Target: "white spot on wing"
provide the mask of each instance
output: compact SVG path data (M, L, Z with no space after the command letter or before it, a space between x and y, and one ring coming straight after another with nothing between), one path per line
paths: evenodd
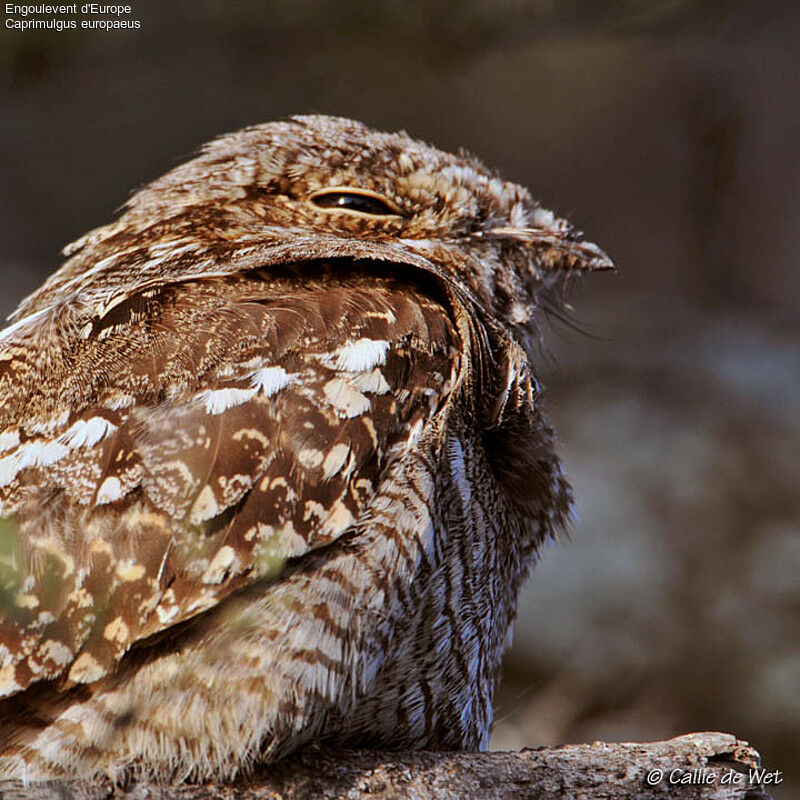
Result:
M206 485L199 494L193 505L189 515L190 521L194 524L198 524L214 517L220 512L220 509L212 489L209 485Z
M0 669L0 697L2 697L13 694L23 687L15 681L15 669L14 665L10 664L1 668Z
M7 485L13 481L18 472L29 467L47 466L56 462L67 454L68 448L57 441L42 442L34 441L22 445L10 455L0 459L0 486Z
M295 377L286 372L284 368L280 367L266 367L255 370L252 375L251 385L257 392L261 392L268 397L273 395L288 385Z
M338 409L346 416L351 418L359 415L369 410L371 406L370 401L367 397L356 389L348 382L341 378L334 378L327 382L323 389L325 395L329 402Z
M385 363L386 355L390 343L385 340L375 340L367 338L362 338L354 342L344 345L337 350L335 362L338 369L355 372L359 372L367 370Z
M323 463L324 455L320 450L311 448L306 448L299 451L297 455L297 459L300 464L307 469L314 469Z
M68 675L69 679L77 683L90 683L96 681L105 674L105 670L101 664L88 653L83 653L74 663Z
M8 429L0 433L0 451L8 450L18 446L20 442L18 430L12 429Z
M79 420L60 436L57 441L69 448L90 447L95 445L108 435L117 429L115 425L103 417L94 417L88 420Z
M219 550L208 566L202 577L203 583L210 584L219 584L235 564L237 560L235 551L231 546L227 545Z
M124 645L130 637L130 632L128 627L122 618L117 617L104 628L104 638L120 645Z
M39 653L44 660L50 659L58 666L62 666L70 662L73 654L71 650L62 642L52 639L48 639L39 646Z
M377 368L369 372L363 372L353 376L352 381L355 386L361 391L367 393L371 393L380 395L384 394L390 390L390 386L383 376L380 370Z
M99 505L113 502L121 498L124 494L122 485L119 479L113 475L105 479L98 490L96 502Z
M321 528L322 532L331 535L337 535L353 524L354 518L350 510L341 501L337 501L332 507L328 516Z
M162 625L168 624L178 613L180 609L177 605L167 606L159 605L156 610L159 620Z
M346 462L350 453L350 448L348 444L344 443L339 443L332 447L325 458L323 465L323 475L325 480L328 480L338 473Z
M203 403L207 413L215 415L220 414L229 409L247 402L257 395L257 389L249 389L226 388L217 390L204 390L196 395L196 399Z

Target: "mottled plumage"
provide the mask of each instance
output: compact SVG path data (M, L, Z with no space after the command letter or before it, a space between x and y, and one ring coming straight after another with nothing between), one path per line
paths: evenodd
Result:
M277 758L314 739L379 747L476 748L486 746L498 665L509 638L516 594L538 546L562 524L570 501L529 359L541 297L570 272L609 267L608 259L514 184L502 182L471 157L446 154L399 134L383 134L342 118L299 117L231 133L132 197L120 219L67 247L65 264L20 306L0 343L0 777L39 779L67 775L232 776L255 761Z

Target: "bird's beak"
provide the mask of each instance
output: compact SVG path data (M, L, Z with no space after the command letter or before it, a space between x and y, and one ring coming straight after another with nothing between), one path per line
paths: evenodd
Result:
M548 271L590 271L613 270L615 266L609 256L594 243L579 240L575 231L556 232L542 228L520 228L507 226L490 229L485 232L485 236L512 240L527 244L536 249L536 265Z

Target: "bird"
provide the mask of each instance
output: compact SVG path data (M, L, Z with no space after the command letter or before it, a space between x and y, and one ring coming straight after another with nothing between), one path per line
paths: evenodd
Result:
M572 500L534 369L545 317L572 275L613 268L610 258L579 231L465 151L450 155L403 132L385 133L345 118L303 114L238 130L204 145L195 156L133 194L117 218L65 247L62 266L21 303L0 335L0 779L230 780L314 743L339 747L478 751L487 747L501 659L510 642L517 594L539 552L568 522Z

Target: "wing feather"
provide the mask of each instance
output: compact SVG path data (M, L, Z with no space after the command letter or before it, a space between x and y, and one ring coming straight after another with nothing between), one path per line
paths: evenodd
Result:
M45 408L38 423L6 417L8 450L0 453L0 499L6 516L0 529L15 557L0 575L0 697L16 693L42 678L91 683L109 672L134 642L187 620L255 580L278 580L286 562L338 539L362 517L385 469L449 398L460 351L446 310L411 286L358 274L342 276L327 272L299 283L293 278L264 280L237 278L186 284L152 292L119 305L74 344L69 374L51 375L25 408ZM35 364L35 356L16 350L17 362ZM20 431L16 446L10 431Z

